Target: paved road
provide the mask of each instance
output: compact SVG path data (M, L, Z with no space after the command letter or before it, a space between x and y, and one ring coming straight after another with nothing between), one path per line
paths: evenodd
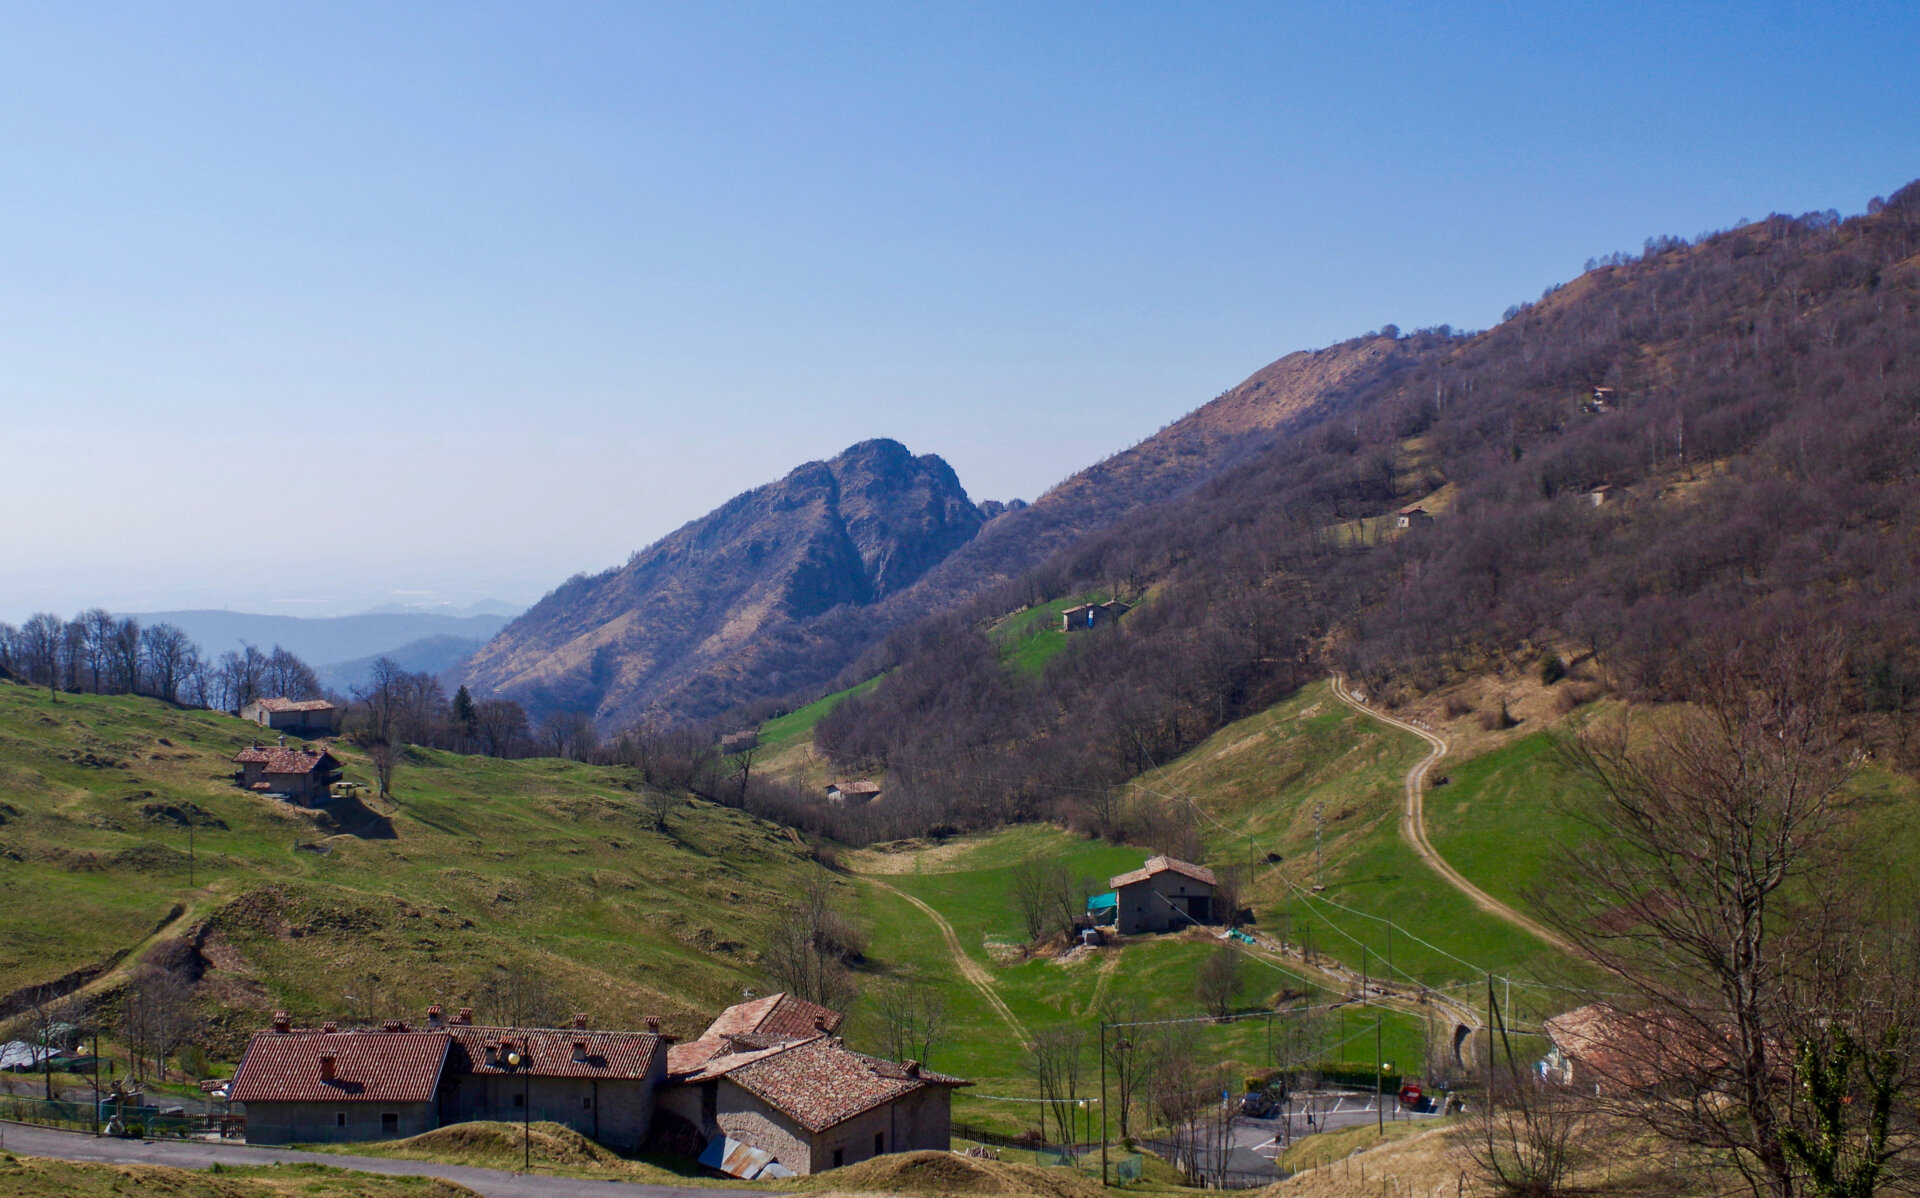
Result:
M1333 692L1343 702L1375 719L1418 736L1431 746L1430 753L1410 770L1404 779L1405 805L1401 827L1403 837L1427 865L1483 910L1528 932L1570 955L1578 955L1577 949L1567 940L1535 920L1494 898L1471 883L1444 859L1429 843L1424 823L1424 788L1427 771L1448 752L1448 743L1432 731L1385 714L1358 700L1348 690L1337 675L1332 681Z
M198 1170L213 1165L269 1165L276 1162L317 1164L387 1175L431 1176L461 1184L489 1198L573 1198L591 1195L621 1198L715 1198L716 1191L709 1189L587 1180L542 1174L522 1175L496 1170L415 1161L340 1155L197 1141L141 1141L106 1138L24 1124L0 1122L0 1142L6 1151L22 1155L117 1164L148 1164ZM738 1195L748 1191L726 1191Z

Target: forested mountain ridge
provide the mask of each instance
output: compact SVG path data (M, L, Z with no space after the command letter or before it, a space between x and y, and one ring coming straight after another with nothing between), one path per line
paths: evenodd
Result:
M620 727L659 711L700 705L700 696L680 697L689 679L706 679L710 685L740 675L740 654L768 633L835 609L856 610L901 590L977 533L985 520L945 461L933 455L915 457L895 441L875 440L857 444L829 461L805 463L781 480L749 491L634 555L625 565L591 577L575 576L514 621L459 670L459 680L481 691L519 699L534 708L590 711L603 724Z
M1879 720L1903 755L1920 697L1920 589L1920 264L1920 185L1910 185L1851 220L1829 213L1773 217L1691 243L1662 237L1636 256L1615 255L1488 330L1328 405L1267 448L1175 500L1141 510L950 616L902 632L848 675L893 671L876 690L850 699L818 724L817 740L843 770L887 770L889 836L925 827L982 825L1048 811L1170 759L1228 721L1259 710L1331 667L1344 668L1380 696L1413 695L1464 675L1549 667L1563 657L1620 692L1652 699L1688 697L1712 655L1768 653L1784 640L1844 627L1853 707ZM985 623L1026 603L1095 590L1153 596L1110 633L1080 638L1035 681L1004 671ZM1415 501L1433 506L1436 519L1395 529L1394 512Z

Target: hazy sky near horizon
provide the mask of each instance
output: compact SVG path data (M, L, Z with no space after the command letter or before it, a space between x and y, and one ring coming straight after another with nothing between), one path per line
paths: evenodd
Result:
M9 5L0 9L0 620L48 609L214 607L325 615L406 599L530 601L575 572L600 570L740 491L874 435L948 458L975 499L1032 497L1065 475L1152 432L1280 355L1393 323L1481 328L1599 254L1782 211L1857 210L1920 174L1920 6L1909 4L1037 4Z

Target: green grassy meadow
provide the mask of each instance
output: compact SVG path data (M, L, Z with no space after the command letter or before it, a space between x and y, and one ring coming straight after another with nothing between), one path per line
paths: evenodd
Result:
M686 799L660 834L639 809L631 773L550 759L503 761L410 748L397 772L393 807L371 800L373 820L353 833L286 804L249 795L231 783L229 757L263 731L236 719L130 697L60 695L0 684L0 918L11 933L0 942L0 993L113 966L171 920L170 937L201 926L213 1056L231 1052L274 1006L304 1018L371 1010L376 1017L415 1015L429 1004L486 1006L481 994L499 964L511 963L546 981L564 1005L619 1027L659 1013L672 1031L689 1033L757 976L754 961L766 925L802 870L814 868L781 828L731 810ZM347 778L366 782L373 776L358 750L337 745Z
M764 722L759 729L759 748L764 751L774 751L801 740L811 738L815 726L842 701L851 696L865 693L875 688L886 675L882 674L851 687L826 696L786 714Z

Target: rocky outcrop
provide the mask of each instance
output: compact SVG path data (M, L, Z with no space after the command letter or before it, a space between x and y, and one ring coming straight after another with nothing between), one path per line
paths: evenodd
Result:
M739 676L755 645L771 637L790 636L828 616L842 619L904 590L976 535L985 520L945 461L934 455L915 456L897 442L882 439L858 443L831 460L804 464L779 481L747 492L633 556L624 566L592 577L578 576L555 590L484 646L461 670L459 679L479 691L520 699L533 709L589 710L603 727L619 727L656 712L680 719L710 714L733 702L736 689L723 682Z

